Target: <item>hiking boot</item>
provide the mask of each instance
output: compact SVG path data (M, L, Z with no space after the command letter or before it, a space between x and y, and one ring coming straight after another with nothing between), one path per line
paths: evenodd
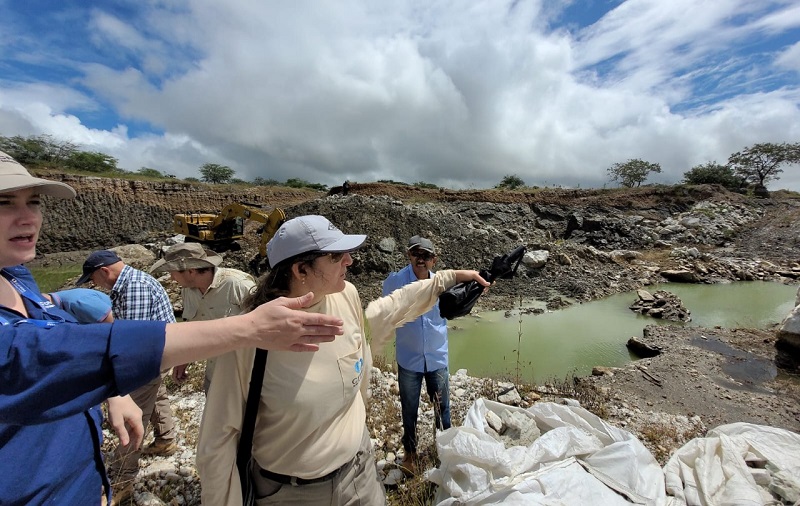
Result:
M141 453L144 455L159 456L166 456L174 454L178 448L177 444L172 440L166 440L157 438L149 445L143 449Z
M400 463L400 467L404 474L411 476L415 476L418 471L418 458L416 454L406 454Z
M109 506L119 506L125 502L129 501L133 495L133 483L129 483L121 488L113 487L112 490L112 498Z

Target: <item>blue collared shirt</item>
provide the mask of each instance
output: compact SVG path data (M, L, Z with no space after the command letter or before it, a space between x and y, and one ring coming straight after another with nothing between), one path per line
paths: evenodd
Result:
M417 372L434 371L448 366L448 344L447 321L439 315L439 307L438 302L432 309L415 320L404 325L396 330L396 358L399 365L405 369ZM416 277L411 266L408 265L399 271L391 273L383 283L383 295L387 295L399 288L416 281ZM429 277L433 277L436 273L431 272Z
M28 318L9 308L0 305L0 316L4 323L0 328L0 505L36 505L43 504L70 505L99 504L105 475L101 446L102 440L100 403L110 396L127 394L158 376L164 346L165 322L121 322L113 324L79 325L68 313L56 308L44 309L24 297ZM12 274L24 288L40 294L37 286L27 268L20 266L2 270ZM57 320L61 322L51 327L41 326L34 323Z

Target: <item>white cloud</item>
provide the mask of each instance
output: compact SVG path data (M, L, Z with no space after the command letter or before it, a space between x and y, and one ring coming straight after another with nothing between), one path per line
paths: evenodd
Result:
M196 0L190 3L140 7L138 17L125 17L96 6L89 21L95 47L106 57L73 62L80 71L81 92L70 90L69 85L33 88L18 84L13 96L0 84L0 129L22 124L45 133L68 135L108 152L130 171L146 166L183 176L196 176L198 167L208 161L233 167L239 177L298 178L334 185L346 179L424 181L452 187L491 187L507 174L517 174L530 185L603 186L606 168L615 162L638 157L662 164L661 182L677 182L691 166L711 160L724 162L731 153L756 142L796 141L800 134L797 84L768 87L770 59L737 54L739 45L754 37L791 28L797 9L790 3L737 0L627 0L593 25L572 33L562 26L550 26L555 14L536 1L509 2L453 0L449 2L398 1L378 6L359 0L330 3ZM83 112L110 103L121 117L106 131L89 128L78 119ZM774 59L779 67L797 70L800 51L795 44ZM165 134L135 133L127 124L150 124Z
M789 47L778 55L775 62L778 67L784 68L795 72L800 73L800 42L798 42Z

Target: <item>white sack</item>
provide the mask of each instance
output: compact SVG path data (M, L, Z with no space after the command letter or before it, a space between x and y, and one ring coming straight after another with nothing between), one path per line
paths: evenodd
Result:
M428 473L427 478L440 486L437 501L440 506L452 504L545 504L549 505L596 504L666 504L663 472L654 458L634 436L623 430L612 427L583 408L549 403L538 403L527 410L479 398L468 411L463 427L449 429L437 434L437 445L441 466ZM489 409L499 415L505 410L521 412L532 418L543 435L528 447L518 446L508 448L487 434L485 416Z
M790 476L800 470L800 434L778 428L745 423L733 423L709 430L705 438L695 438L676 451L664 467L664 471L667 493L671 496L671 504L692 506L697 505L709 506L733 504L740 505L758 505L775 504L769 491L782 496L789 502L796 501L795 497L800 497L800 490L790 481L774 479L775 475ZM755 458L766 461L766 470L750 468L745 460ZM756 482L765 482L761 486Z

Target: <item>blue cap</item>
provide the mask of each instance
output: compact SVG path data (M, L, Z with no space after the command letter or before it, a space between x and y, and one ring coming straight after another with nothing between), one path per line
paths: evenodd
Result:
M112 302L109 296L102 292L96 290L81 288L65 290L50 293L53 303L57 306L73 315L80 323L95 323L103 321L112 310Z
M121 261L119 257L115 252L108 250L101 250L91 253L83 265L83 275L76 281L76 285L80 285L86 283L94 272L98 269L102 267L114 264Z

